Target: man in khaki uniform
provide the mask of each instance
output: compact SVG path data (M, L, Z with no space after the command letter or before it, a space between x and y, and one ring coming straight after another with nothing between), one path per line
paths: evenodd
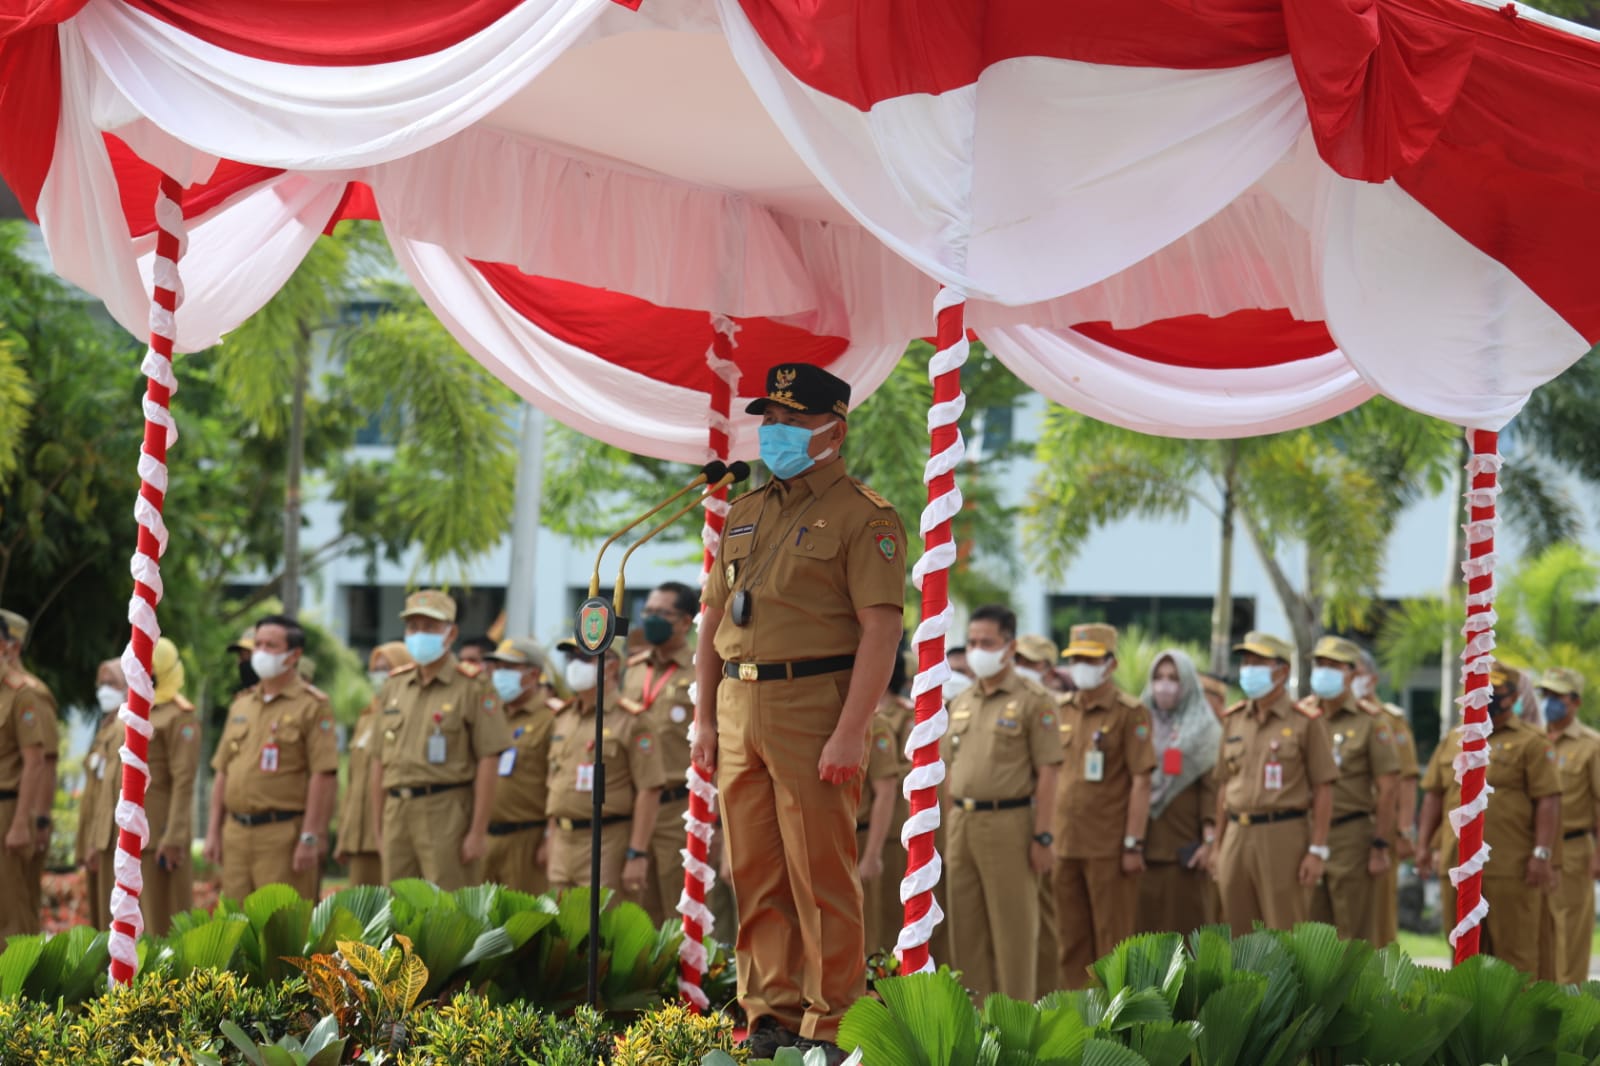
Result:
M665 778L652 836L646 849L649 853L649 869L639 901L657 924L676 915L678 901L684 889L684 865L681 853L686 844L685 814L688 808L689 727L694 713L689 691L694 681L693 649L686 640L699 606L697 592L682 583L669 582L655 588L647 598L638 630L648 647L629 657L619 706L645 722L656 743Z
M1540 972L1540 917L1545 895L1554 890L1553 852L1559 844L1561 788L1552 745L1537 729L1524 723L1514 712L1521 678L1518 672L1497 662L1491 672L1492 701L1488 709L1492 722L1486 782L1493 789L1484 818L1484 841L1493 852L1483 871L1483 895L1491 905L1481 927L1480 948L1532 976ZM1461 747L1459 731L1454 731L1439 743L1424 775L1417 869L1419 876L1430 877L1436 864L1440 872L1441 925L1447 934L1456 926L1456 892L1446 873L1458 858L1456 835L1443 819L1460 805L1461 790L1451 766Z
M512 745L498 697L478 666L459 662L449 650L457 635L455 600L440 590L424 590L408 596L402 615L406 646L416 665L394 669L379 692L381 737L370 774L386 882L419 876L448 891L480 882L501 753Z
M1358 647L1358 664L1350 687L1359 707L1373 715L1382 715L1390 731L1398 766L1396 785L1392 802L1394 834L1391 860L1376 889L1373 944L1379 948L1395 941L1398 934L1398 870L1401 863L1413 859L1415 855L1417 790L1420 772L1414 740L1404 709L1394 704L1381 703L1376 697L1377 665L1371 653Z
M511 733L511 744L501 755L497 766L498 779L488 828L489 838L484 880L536 895L548 890L546 843L547 796L553 712L544 699L542 683L546 660L543 649L529 637L504 640L488 658L492 683L504 706L506 724Z
M858 871L864 894L864 937L867 953L892 952L900 929L900 922L886 923L884 909L872 905L879 897L885 873L884 855L894 820L900 780L900 759L894 748L892 724L880 714L874 716L870 729L865 783L857 813L857 835Z
M832 1043L845 1010L865 992L862 892L857 873L855 828L870 719L889 680L903 625L906 535L891 504L847 475L839 454L846 436L849 384L814 366L780 363L768 373L767 394L746 409L763 415L761 454L774 479L733 503L720 549L705 588L698 650L695 763L717 772L740 922L736 946L739 998L752 1024L751 1056L770 1057L778 1046L821 1047L831 1062L844 1057Z
M49 845L59 743L56 702L44 684L21 665L21 653L30 626L26 618L8 610L0 610L0 823L7 827L0 863L0 900L8 901L0 909L0 937L40 931L43 864Z
M963 972L964 984L980 998L995 992L1026 1001L1036 998L1038 936L1037 879L1050 866L1051 822L1062 755L1054 698L1040 686L1018 675L1014 667L1016 618L1010 608L992 604L974 609L967 630L967 656L978 681L949 705L950 724L941 748L948 770L948 845L945 857L950 899L951 965Z
M152 935L164 935L170 930L172 917L193 907L193 871L192 856L194 795L199 757L199 725L194 705L181 693L186 678L177 646L163 636L153 650L153 678L156 701L149 718L154 731L147 748L150 776L144 800L151 838L142 855L143 887L140 898L146 931Z
M376 829L377 811L370 785L372 761L380 740L380 707L377 694L393 669L414 662L402 642L387 642L374 648L369 657L369 678L374 686L374 694L353 728L348 747L346 787L338 813L338 841L334 858L347 867L351 886L384 884L380 839Z
M1064 988L1083 988L1090 983L1089 965L1134 932L1150 802L1151 774L1156 765L1147 709L1137 699L1118 688L1115 681L1117 630L1099 623L1073 626L1064 654L1076 689L1060 706L1059 734L1064 757L1055 806L1055 912L1059 944L1058 976Z
M1056 927L1053 870L1053 865L1037 878L1040 934L1037 938L1036 955L1036 987L1041 993L1058 988L1057 959L1059 944ZM1035 681L1051 693L1058 703L1067 698L1066 686L1057 670L1060 658L1059 649L1049 638L1038 634L1024 634L1017 637L1016 646L1015 668L1022 677Z
M597 679L595 659L582 655L574 641L563 641L556 647L568 655L567 680L575 695L557 711L551 733L548 776L549 848L549 881L552 892L590 884L592 868L593 797L597 763L604 766L605 791L601 822L601 887L637 894L648 874L648 845L653 834L664 777L660 749L646 719L620 710L617 693L619 653L614 647L605 653L605 705L601 749L596 757L594 716Z
M1543 673L1536 688L1550 742L1554 745L1561 787L1562 837L1560 871L1557 890L1547 897L1542 919L1541 978L1580 985L1589 979L1592 936L1595 924L1595 878L1600 876L1600 856L1596 853L1595 834L1600 825L1600 738L1577 718L1584 689L1584 676L1576 670L1555 667Z
M126 701L127 685L118 659L102 661L97 670L97 698L101 711L95 734L83 760L84 784L80 795L76 855L84 874L91 924L104 932L110 929L109 903L114 881L114 849L116 845L115 807L120 796L120 748L126 730L117 712Z
M1372 941L1376 936L1377 897L1392 862L1394 792L1400 766L1386 714L1377 708L1359 706L1350 688L1360 661L1359 648L1347 639L1325 635L1313 649L1312 695L1301 702L1302 709L1319 712L1330 732L1339 776L1333 787L1332 821L1328 842L1330 853L1323 879L1313 889L1312 919L1334 925L1342 938Z
M332 713L326 695L301 679L297 666L304 650L305 632L293 618L272 614L256 625L251 664L261 681L236 695L211 765L215 773L205 847L206 859L221 868L221 893L238 902L258 888L271 883L288 883L307 899L315 899L320 867L326 853L328 826L337 791L338 754Z
M1330 732L1319 708L1296 707L1286 691L1294 649L1286 640L1253 630L1235 650L1241 652L1240 685L1248 699L1229 708L1223 721L1223 739L1217 764L1219 841L1214 860L1224 917L1236 935L1248 934L1256 921L1284 931L1309 918L1311 890L1322 876L1327 859L1334 781L1338 778Z

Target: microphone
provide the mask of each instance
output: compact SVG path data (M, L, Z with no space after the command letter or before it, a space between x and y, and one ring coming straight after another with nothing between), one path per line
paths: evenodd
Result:
M613 607L620 615L625 592L625 568L630 557L637 549L660 533L689 511L699 506L728 486L749 477L751 469L747 462L737 461L725 467L725 472L711 481L706 492L678 509L628 548L621 561L613 594ZM707 464L707 468L722 464ZM641 516L641 521L649 516ZM668 500L662 506L672 502Z
M699 475L659 504L635 518L604 541L598 550L591 576L589 588L589 598L598 597L600 582L600 564L606 550L620 538L686 494L703 485L713 482L720 482L727 476L728 468L722 461L714 460L703 465ZM744 467L747 478L749 468L747 463L735 464Z

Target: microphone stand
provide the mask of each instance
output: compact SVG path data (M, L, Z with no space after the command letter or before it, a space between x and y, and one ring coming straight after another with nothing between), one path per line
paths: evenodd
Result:
M674 513L630 547L623 559L623 567L634 550L713 494L749 474L749 464L741 462L729 466L714 460L689 484L637 518L606 540L599 549L591 579L588 599L579 607L574 635L579 648L596 659L597 673L594 700L593 772L587 985L587 1001L591 1007L599 1007L599 948L602 823L605 798L604 729L605 657L617 637L628 635L628 619L622 615L623 574L621 569L610 603L599 596L599 566L605 550L618 539L689 492L709 482L713 484L709 491Z

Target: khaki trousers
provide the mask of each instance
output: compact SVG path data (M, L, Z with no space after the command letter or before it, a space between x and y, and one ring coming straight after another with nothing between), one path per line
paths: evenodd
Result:
M1358 819L1331 827L1328 843L1330 854L1322 880L1312 891L1311 920L1334 925L1342 939L1376 940L1377 922L1377 898L1383 882L1369 873L1367 866L1374 827L1371 817Z
M1231 926L1234 936L1247 935L1258 920L1270 928L1287 930L1310 917L1310 893L1298 884L1298 871L1310 839L1310 823L1307 817L1293 820L1249 825L1228 824L1217 860L1217 877L1224 921Z
M22 856L0 846L0 899L6 902L0 906L0 942L6 936L40 932L41 922L43 855ZM0 833L9 828L16 813L17 799L0 801Z
M384 884L381 853L377 852L350 853L347 857L348 880L349 886L378 885Z
M550 837L548 878L548 891L557 892L576 887L588 887L591 883L592 828L565 830L556 828ZM631 831L631 820L603 826L601 830L601 868L600 887L620 892L622 871Z
M409 799L386 795L382 819L383 870L386 884L405 878L424 878L447 892L482 882L482 860L466 867L461 863L460 848L470 826L474 789L463 787Z
M183 855L176 869L168 870L160 868L157 852L153 844L144 851L141 861L143 884L140 898L146 933L162 937L170 931L173 916L189 910L193 905L193 861L189 855ZM107 882L107 906L111 884Z
M110 898L115 882L114 867L115 847L99 851L96 867L85 870L85 884L90 913L89 918L92 925L103 932L111 929Z
M1187 936L1192 932L1215 921L1216 901L1215 885L1207 871L1186 869L1180 862L1151 862L1139 879L1138 899L1134 930L1139 933L1177 932Z
M1057 929L1054 878L1053 868L1037 878L1038 886L1039 929L1036 952L1036 996L1061 988L1058 964L1060 945Z
M1378 880L1374 904L1374 947L1380 948L1394 942L1398 934L1398 877L1400 862L1391 855L1390 866Z
M1138 881L1122 871L1120 854L1114 858L1057 859L1053 870L1058 946L1058 977L1063 988L1076 989L1087 987L1093 982L1088 967L1133 933L1137 909Z
M967 811L953 807L949 812L949 850L946 869L949 880L949 916L952 946L951 965L964 973L964 984L980 998L996 992L1028 1002L1036 998L1037 961L1036 957L1039 923L1037 880L1029 861L1034 813L1030 806L998 811Z
M1560 881L1556 892L1545 897L1544 922L1548 929L1541 941L1541 966L1548 978L1565 984L1582 984L1589 979L1593 932L1595 927L1595 884L1590 872L1595 846L1594 837L1587 835L1563 841Z
M300 873L293 871L293 856L300 831L301 819L245 827L230 816L225 814L222 839L221 895L236 902L242 902L250 893L268 884L283 883L295 888L304 899L315 900L318 875L315 865Z
M549 890L548 868L538 860L538 850L544 838L545 823L541 822L534 826L503 835L489 835L482 880L533 895L541 895Z
M687 831L683 816L688 810L688 798L660 805L649 849L649 870L638 901L659 927L666 919L677 917L677 906L684 889L684 864L681 852L686 847Z
M1525 884L1522 876L1524 864L1518 863L1516 877L1484 878L1482 893L1491 906L1480 928L1480 953L1493 955L1534 978L1541 970L1541 915L1544 909L1546 894ZM1448 877L1448 866L1454 864L1453 848L1447 855L1452 861L1441 865L1440 877L1441 928L1447 937L1456 924L1457 894Z
M721 681L717 694L719 742L718 780L739 919L736 949L739 1000L751 1022L768 1015L806 1038L833 1041L845 1010L866 992L862 889L857 874L855 815L862 793L864 768L842 786L821 782L817 769L822 750L837 724L850 678L849 671L809 678L768 682Z
M888 876L888 864L886 860L884 872L879 877L861 882L863 894L863 929L865 952L869 957L876 952L892 950L899 931L898 923L892 930L886 928L886 910L880 905L882 898L882 888ZM858 855L864 851L868 834L866 829L858 829L856 842ZM886 858L891 846L886 844L884 851Z

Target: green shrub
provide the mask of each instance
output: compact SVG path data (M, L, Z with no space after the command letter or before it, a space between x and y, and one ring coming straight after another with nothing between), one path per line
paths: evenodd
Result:
M732 1019L723 1014L697 1015L680 1004L671 1004L642 1017L632 1024L618 1041L612 1066L665 1066L682 1063L699 1063L713 1050L728 1052L737 1061L743 1061L744 1052L735 1050Z

